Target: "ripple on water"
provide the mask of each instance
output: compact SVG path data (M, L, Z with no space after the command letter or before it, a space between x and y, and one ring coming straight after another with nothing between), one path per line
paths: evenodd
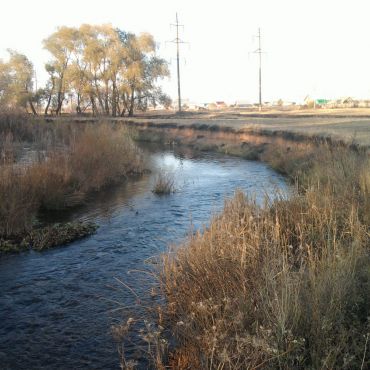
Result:
M152 155L153 173L98 195L84 207L75 211L67 217L96 221L100 226L96 234L86 239L78 241L69 246L40 253L33 252L5 257L0 260L0 362L3 369L38 369L119 369L118 356L109 330L113 319L111 311L119 306L115 301L127 306L135 304L135 296L114 279L119 278L140 294L153 283L150 279L128 271L145 268L145 260L158 254L170 244L181 241L189 231L191 226L198 228L208 221L211 216L222 208L225 197L231 197L236 187L255 194L260 201L265 191L270 192L276 187L285 188L283 179L263 164L240 159L207 154L193 159L180 158L169 151ZM159 197L151 193L155 177L155 169L173 170L179 189L174 195ZM139 357L133 345L130 350L133 357Z

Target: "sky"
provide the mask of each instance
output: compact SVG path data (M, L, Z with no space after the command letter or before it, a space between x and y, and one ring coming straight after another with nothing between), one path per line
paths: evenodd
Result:
M176 46L169 42L175 38L175 29L169 25L175 22L176 11L183 27L180 31L181 38L188 43L181 45L181 76L182 98L199 103L222 101L232 103L236 101L258 102L258 56L252 52L258 48L256 35L260 27L262 36L262 91L263 101L285 100L299 102L307 95L316 98L337 98L347 96L370 99L370 0L230 0L226 1L196 0L48 0L2 0L0 4L0 58L6 59L6 49L10 48L25 54L34 64L37 73L39 87L46 81L44 65L51 57L42 47L42 41L60 26L78 26L84 23L97 24L109 23L124 30L136 33L150 32L158 43L158 54L170 62L171 77L161 82L162 88L175 100L177 96L176 60Z

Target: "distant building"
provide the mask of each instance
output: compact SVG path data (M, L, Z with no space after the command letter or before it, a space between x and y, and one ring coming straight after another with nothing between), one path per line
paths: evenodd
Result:
M358 107L363 108L370 108L370 100L360 100L358 103Z
M296 104L295 102L287 101L283 101L282 106L287 107L295 106Z
M316 105L319 106L324 106L328 104L329 102L329 100L327 99L316 99L315 102Z
M346 98L342 98L329 101L326 105L327 108L351 108L358 107L359 103L360 102L356 101L351 97L344 97Z
M304 105L309 108L320 108L326 106L329 102L329 100L328 99L320 98L316 99L312 98L308 95L307 95L304 100Z
M210 110L214 110L217 109L217 105L214 103L207 103L206 106L206 108Z
M200 104L193 102L189 102L188 105L188 109L190 110L197 111L201 110L205 110L205 106L204 104Z
M185 98L181 99L181 109L186 110L188 109L190 104L190 100ZM177 110L178 108L178 99L176 99L172 101L172 109Z
M251 102L240 100L242 101L236 101L234 105L235 108L242 108L244 109L253 108L253 104L249 103Z
M228 105L223 101L216 101L215 106L216 104L216 109L224 109L228 107Z

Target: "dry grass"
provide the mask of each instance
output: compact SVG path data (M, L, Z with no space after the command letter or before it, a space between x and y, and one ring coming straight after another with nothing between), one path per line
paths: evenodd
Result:
M226 201L224 211L213 219L208 227L192 236L184 243L162 256L159 275L163 302L153 311L158 314L147 317L156 322L154 332L172 345L169 357L155 346L153 358L162 360L153 361L153 367L160 369L167 365L175 369L365 369L370 364L365 352L369 330L369 240L370 162L368 157L342 148L324 148L314 157L307 151L308 159L298 150L297 157L309 162L306 171L298 173L299 191L287 199L281 197L262 206L238 191L233 199Z
M6 139L11 142L14 148L16 144L23 144L32 145L41 150L52 150L58 147L68 147L76 136L87 124L78 124L66 121L51 121L33 118L23 113L9 111L0 111L0 151L2 151L4 143L7 143Z
M355 142L363 146L370 147L370 109L365 110L358 109L354 110L326 111L318 110L308 112L304 110L297 112L264 112L260 114L259 112L226 112L190 113L181 117L174 115L160 116L138 117L130 119L130 123L143 126L166 129L171 128L208 130L261 133L271 136L288 136L309 139L313 137L327 138L330 137L337 141L341 140L347 143Z
M114 129L107 125L100 125L96 127L92 126L86 127L73 141L67 151L55 151L50 154L47 160L37 164L28 169L32 182L38 184L42 193L42 207L49 209L57 209L75 205L81 202L89 192L99 190L104 186L118 182L132 173L140 173L142 169L142 158L140 152L133 143L127 132L124 128Z
M2 156L4 160L0 168L0 236L4 237L25 232L30 229L39 209L62 209L80 204L90 192L98 190L105 186L119 181L133 173L140 173L142 169L142 155L133 142L128 131L124 128L106 124L84 125L77 125L58 123L34 122L24 120L24 129L15 118L10 117L1 122L2 144L2 154L6 148L8 154ZM13 149L19 142L24 144L25 137L33 143L39 144L43 147L37 160L22 166L16 162Z
M18 171L12 166L2 166L0 169L0 236L7 236L22 233L30 229L34 220L39 204L38 196L30 186L28 177L20 175Z
M173 173L167 172L161 172L157 175L152 192L158 195L167 195L175 192L176 191L175 178Z

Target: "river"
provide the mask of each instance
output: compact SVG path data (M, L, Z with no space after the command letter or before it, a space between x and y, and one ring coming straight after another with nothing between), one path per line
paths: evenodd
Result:
M131 271L144 269L146 260L166 250L168 245L180 242L190 230L207 224L212 215L221 210L225 197L230 197L237 187L256 196L260 202L266 193L271 195L276 187L282 189L286 187L284 179L262 163L209 153L194 154L189 150L160 149L151 151L148 156L151 173L96 194L89 199L86 205L62 215L49 215L50 220L80 219L95 221L100 227L95 235L68 245L40 253L31 252L0 257L0 369L5 370L36 370L119 369L119 362L116 346L111 335L111 325L117 321L117 307L135 305L135 296L115 279L121 280L139 295L144 294L150 284L154 284L150 277ZM177 191L169 196L157 196L151 192L158 170L170 171L175 175Z

